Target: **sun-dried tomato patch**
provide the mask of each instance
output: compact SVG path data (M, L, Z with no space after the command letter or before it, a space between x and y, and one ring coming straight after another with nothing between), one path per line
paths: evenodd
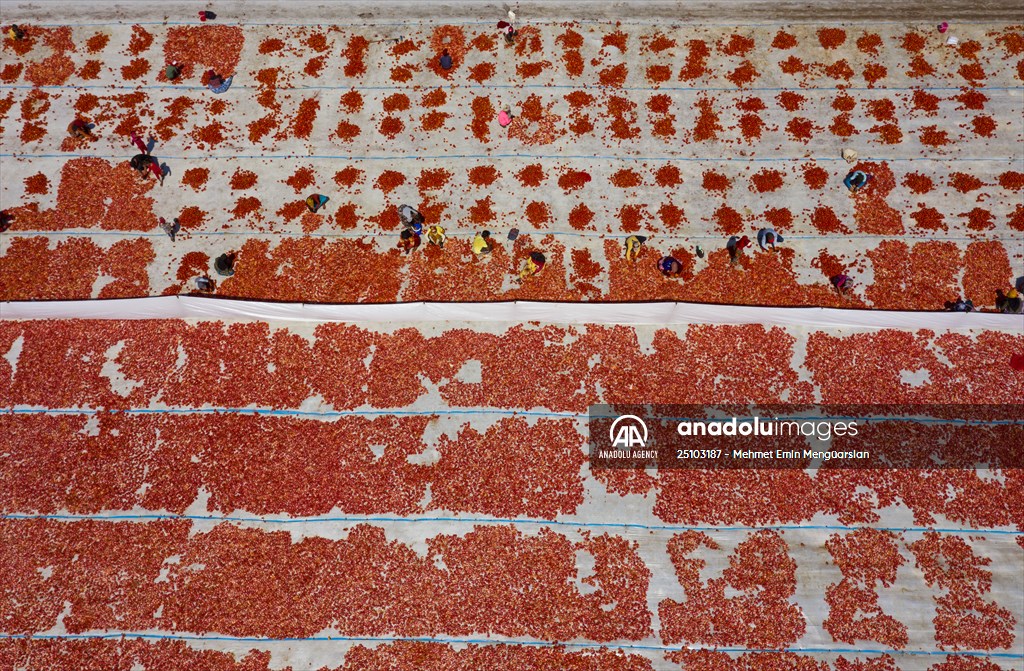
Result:
M625 63L621 63L604 69L599 72L599 80L602 86L617 87L622 87L625 83L628 73L628 69Z
M634 188L643 184L643 180L641 176L633 170L627 169L623 169L618 171L611 176L610 181L614 186L621 188Z
M584 204L579 204L570 212L569 219L569 223L571 227L577 230L585 230L589 228L594 216L594 212Z
M183 230L195 229L199 227L205 222L206 214L203 210L196 206L189 206L182 209L178 217L181 226Z
M957 172L950 175L949 185L962 194L982 188L984 184L978 177L964 173Z
M444 168L432 169L423 170L417 182L417 186L422 195L427 190L437 190L443 188L450 180L452 173Z
M935 70L933 66L927 62L921 54L917 54L912 58L910 65L910 69L906 71L906 74L911 77L916 78L928 77L935 74Z
M751 177L751 185L750 190L762 193L775 191L783 186L783 175L781 171L770 169L763 169Z
M549 208L547 204L539 201L532 201L526 206L525 213L527 219L532 225L537 226L549 222L551 217Z
M345 49L341 55L347 59L344 69L345 76L353 78L362 76L366 71L366 66L364 60L369 48L369 41L364 37L360 35L353 35L349 40Z
M974 88L965 88L953 99L960 103L957 109L983 110L989 98L980 91Z
M904 34L901 45L903 49L909 52L918 52L924 49L926 45L926 40L922 35L912 32Z
M197 276L205 275L210 267L210 258L206 253L196 251L186 253L182 258L176 276L179 282L186 282Z
M56 53L40 61L36 61L29 64L25 71L25 79L36 86L59 86L64 84L75 71L74 61L63 53Z
M11 83L17 80L21 73L23 68L23 63L9 63L4 66L3 71L0 71L0 80L6 83Z
M341 96L340 101L340 105L347 113L356 113L362 110L363 106L363 97L357 90L350 90Z
M349 166L334 174L334 182L340 187L346 188L351 187L362 180L363 175L363 171L354 167Z
M874 33L866 33L856 40L856 47L863 53L875 56L877 56L879 52L879 48L883 45L883 41L879 35Z
M491 124L495 121L496 112L488 96L478 96L473 99L471 106L473 113L473 120L469 126L475 138L479 141L485 143L489 141Z
M137 56L150 47L154 39L153 35L148 32L142 26L136 25L132 27L132 36L128 46L128 50L131 55Z
M622 231L630 233L639 231L644 222L649 218L645 205L624 205L619 210L618 214Z
M974 117L971 122L974 133L981 137L992 137L997 125L995 121L992 117L985 115L979 115Z
M320 56L309 59L306 64L303 70L305 74L311 77L318 77L326 63L326 56Z
M102 33L98 33L90 37L86 42L87 53L94 54L101 52L107 45L111 36Z
M919 137L922 144L929 146L943 146L951 144L947 131L938 129L938 126L932 126L922 127Z
M825 74L830 77L836 80L848 81L854 76L854 72L845 59L842 59L825 68Z
M994 218L991 212L983 208L976 207L969 212L959 214L958 216L966 218L968 228L972 230L986 230L994 227Z
M788 208L770 208L764 211L763 216L767 222L777 229L784 229L788 227L792 224L793 218L792 214Z
M404 130L405 126L402 120L397 117L391 116L387 116L381 121L379 129L381 134L393 140L398 134Z
M260 54L267 54L279 51L284 47L284 43L282 40L275 38L269 38L262 41L258 49Z
M235 74L244 42L244 36L242 28L238 26L216 25L170 27L164 45L164 56L167 61L179 61L182 65L182 76L187 79L192 77L194 65L198 64L214 70L219 74L225 77Z
M916 221L918 227L927 230L945 230L944 215L934 208L930 207L926 207L923 203L919 203L919 209L909 216Z
M592 179L589 173L584 171L568 170L560 176L558 181L559 187L568 192L582 188Z
M776 49L785 50L791 49L797 46L797 40L795 36L782 30L780 30L775 36L772 42L771 46Z
M404 174L400 172L392 170L385 170L380 174L375 182L375 187L386 194L403 185L406 181Z
M846 42L847 35L845 30L837 28L824 28L818 30L817 35L820 43L822 47L829 50L838 48Z
M753 48L755 44L753 39L748 37L743 36L733 33L729 38L728 42L718 43L719 50L723 53L730 56L744 56Z
M494 203L489 195L483 199L479 199L475 201L474 205L469 208L470 220L475 224L484 224L495 220L496 216L492 208Z
M706 64L707 58L711 53L707 43L702 40L689 40L687 43L688 54L684 65L680 72L679 78L684 81L690 81L702 78L707 74Z
M44 174L39 173L24 179L26 193L31 194L47 194L49 187L49 180Z
M678 167L672 164L665 164L656 171L655 178L659 186L667 188L675 187L683 182L680 171Z
M730 81L738 87L746 86L759 76L759 73L749 60L745 60L726 77Z
M899 144L902 140L903 134L897 123L888 123L872 126L869 130L869 132L877 133L881 142L885 144Z
M704 189L708 191L726 193L731 186L731 180L725 175L711 170L703 172L703 180L702 184Z
M914 194L922 194L930 192L933 187L933 181L929 176L918 173L908 173L903 180L903 185L910 189Z
M189 168L184 173L182 177L182 183L193 188L196 192L203 190L210 174L208 168Z
M532 187L538 187L546 178L546 174L540 164L530 164L515 174L517 178L523 186Z
M875 63L865 65L862 75L865 80L868 84L870 88L877 82L887 77L888 70L885 66Z
M495 72L495 68L494 63L484 62L470 68L470 74L469 79L482 84L483 83L494 76Z
M311 168L301 167L296 170L294 174L284 181L287 185L291 186L296 193L300 193L315 184L317 180L316 174Z
M470 169L468 173L469 182L475 186L480 187L484 187L489 186L498 179L499 173L495 167L491 165L477 166Z
M1000 174L998 178L998 182L1003 189L1018 191L1024 189L1024 173L1013 171L1008 171Z
M816 126L810 119L797 117L790 120L786 126L786 130L794 140L801 141L806 144L812 136L815 130L820 130L820 127Z
M741 214L734 209L723 204L714 213L712 217L717 229L726 235L732 235L738 233L743 230L743 218Z
M336 129L336 134L338 138L344 141L353 141L361 132L360 126L349 122L341 121Z
M252 214L256 214L256 219L263 218L258 214L262 207L262 203L258 198L247 196L238 199L234 208L232 211L233 219L242 219Z
M411 104L408 96L402 93L396 93L385 98L382 105L385 112L402 111L408 110L410 108Z
M428 131L436 130L442 128L450 115L444 112L436 111L432 111L421 116L421 126L423 130Z
M717 139L717 133L723 129L719 122L719 114L713 110L713 101L705 97L701 97L697 102L697 107L699 111L693 133L693 141L698 142L709 140Z
M839 218L831 208L824 206L818 206L813 212L810 219L815 228L821 233L850 233L849 229L843 225Z

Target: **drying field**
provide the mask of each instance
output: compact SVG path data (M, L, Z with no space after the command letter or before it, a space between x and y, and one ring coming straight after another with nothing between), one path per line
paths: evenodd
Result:
M725 27L558 23L524 24L515 47L507 47L490 23L464 25L393 25L288 27L257 25L138 25L33 27L24 43L5 42L0 57L0 130L5 168L0 203L18 217L0 248L1 298L101 298L181 293L217 254L240 250L240 271L217 289L224 296L326 302L522 299L569 300L674 300L773 305L834 305L827 279L845 269L860 285L851 304L888 309L935 309L960 292L985 307L1020 274L1024 263L1023 38L1019 25L955 25L959 46L948 46L935 30L910 25ZM398 204L415 205L451 238L443 250L424 246L405 257L398 251ZM743 273L729 270L724 245L730 234L753 235L771 225L787 239L779 253L748 252ZM170 171L163 186L139 179L129 167L131 130L155 136L154 154ZM522 287L510 281L515 271L533 249L550 258L544 273ZM472 263L470 240L485 228L500 242L488 263ZM622 259L623 238L639 231L652 237L635 267ZM64 130L76 114L96 124L96 141L72 140ZM683 280L663 281L654 262L670 252L683 262ZM201 85L207 68L235 77L227 94L213 95ZM852 167L874 175L868 187L852 197L841 182ZM158 217L180 217L183 231L173 244L156 226ZM316 191L332 199L319 214L307 213L302 200ZM162 65L175 58L185 66L182 78L167 82ZM508 129L499 128L495 114L506 104L517 117ZM449 72L436 65L442 47L455 57ZM860 152L853 166L838 158L843 147ZM524 234L513 244L503 235L514 226Z
M984 406L1021 404L1024 376L1008 362L1024 350L1021 328L936 327L923 312L919 328L430 322L376 324L197 320L0 320L0 668L26 670L415 671L1004 671L1024 665L1024 468L1020 468L1021 425L986 422ZM889 23L741 26L524 20L515 46L506 46L489 19L285 26L241 22L223 12L216 22L26 25L28 38L0 49L0 205L16 218L0 239L0 300L125 298L188 293L222 252L238 250L237 274L218 282L217 296L307 302L671 300L756 305L933 310L960 293L986 308L1024 272L1024 34L1020 25L954 24L955 48L929 26ZM911 468L599 470L588 463L588 406L600 403L972 404L987 433L944 422L930 433L948 461ZM399 253L397 206L407 202L447 229L446 245ZM777 252L748 249L740 269L729 268L725 241L768 225L785 237ZM162 186L129 168L131 130L155 137L154 155L170 170ZM512 276L534 249L550 260L540 274L519 286ZM470 240L486 228L498 241L491 258L474 262ZM76 115L95 123L95 141L72 140L64 130ZM636 232L650 237L635 265L622 259L623 239ZM858 284L849 301L834 295L827 278L845 270ZM841 182L855 166L874 175L867 188L851 196ZM682 278L662 279L654 262L670 252L683 263ZM235 79L222 96L201 86L209 67ZM907 444L905 431L880 424L874 436L887 444ZM158 228L158 217L179 217L183 228L173 242ZM315 191L331 198L320 214L307 213L302 200ZM174 58L185 66L181 79L167 82L162 66ZM974 469L979 453L998 456L1003 467ZM495 119L504 104L517 116L506 130ZM445 47L455 60L448 72L435 59ZM860 153L853 165L839 158L844 147Z

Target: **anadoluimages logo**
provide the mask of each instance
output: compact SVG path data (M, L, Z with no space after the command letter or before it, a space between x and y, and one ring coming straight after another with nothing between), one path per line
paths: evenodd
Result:
M613 448L631 449L635 447L644 448L648 438L648 430L644 421L636 415L623 415L615 419L609 430L609 436Z

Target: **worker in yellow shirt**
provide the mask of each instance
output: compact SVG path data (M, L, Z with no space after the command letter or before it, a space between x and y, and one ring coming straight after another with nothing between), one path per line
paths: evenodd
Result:
M427 236L428 244L438 245L438 247L443 249L446 237L444 228L437 224L427 227Z
M546 264L546 257L540 252L535 251L530 253L523 268L519 273L519 277L520 281L524 281L540 272Z
M491 231L485 230L483 232L476 235L473 241L472 249L477 258L480 258L491 253L490 232Z

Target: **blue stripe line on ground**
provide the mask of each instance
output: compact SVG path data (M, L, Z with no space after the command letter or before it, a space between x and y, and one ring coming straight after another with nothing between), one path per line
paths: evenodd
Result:
M361 642L407 642L453 644L499 645L541 647L559 647L589 649L605 648L667 652L700 649L686 646L667 646L621 643L561 642L531 640L498 640L487 638L464 638L380 636L376 637L338 636L286 637L276 638L211 635L165 634L120 632L97 634L0 634L0 639L75 640L136 638L142 639L195 641L222 641L252 643L299 642L308 641ZM979 657L1002 659L1024 659L1024 653L979 651L902 650L879 648L832 647L792 647L781 649L769 649L734 647L714 648L715 651L739 654L750 653L841 654L866 654L906 656Z
M298 159L362 161L431 160L475 159L492 161L501 159L559 160L661 161L737 163L758 162L845 162L844 158L827 156L823 157L720 157L624 156L540 154L516 154L409 155L366 156L346 155L299 155L291 154L219 155L181 156L153 155L160 160L283 160ZM973 162L1016 162L1024 159L1023 155L1006 157L960 157L942 156L897 158L861 156L860 162L934 162L938 163ZM82 154L78 153L40 154L2 152L0 157L24 159L55 158L59 159L90 158L129 160L127 154Z
M959 91L972 88L988 92L1001 91L1017 92L1024 91L1024 86L1013 85L973 87L967 84L960 86L880 86L870 87L848 86L824 86L802 87L797 85L786 87L714 87L660 86L654 87L636 86L618 87L595 84L491 84L461 83L448 91L456 91L460 88L476 90L511 89L538 89L665 92L706 92L746 94L760 92L797 91L803 94L824 91L876 92L880 94L896 91ZM92 84L58 85L0 84L0 90L8 89L13 90L23 89L66 90L93 89L126 91L147 90L203 91L207 86L182 84L152 85L114 85ZM280 91L326 90L331 91L415 91L435 88L436 84L408 85L291 85L273 87ZM232 83L231 90L263 90L263 86Z
M654 19L645 21L636 19L576 19L524 20L520 17L519 26L542 25L561 26L567 24L617 26L656 26L663 27L667 24L673 29L701 27L747 28L789 26L819 26L825 24L837 27L851 27L898 25L919 30L921 21L880 21L876 20L860 21L773 21L746 23L725 23L705 22L698 19ZM432 19L413 19L406 21L368 22L352 23L328 21L309 23L232 22L217 19L215 24L228 26L309 27L341 27L364 28L380 26L429 26L456 25L460 26L495 25L497 19L477 21L464 20L452 22ZM132 22L118 20L101 23L33 23L41 27L111 27L117 25L189 26L200 27L208 24L198 21L154 21ZM956 25L1015 25L1017 20L984 21L957 20Z
M850 532L865 529L898 533L933 533L959 535L975 535L982 534L1013 537L1024 536L1024 531L986 528L910 527L831 525L814 525L786 524L751 526L740 525L718 526L659 525L624 522L594 522L524 518L464 517L433 516L429 517L398 517L378 515L289 518L203 515L154 513L86 514L0 513L0 519L21 520L88 521L192 521L225 523L230 522L257 524L305 524L338 523L348 525L378 523L452 523L502 525L510 524L571 527L576 528L628 529L675 532L691 531L708 532L747 532L764 530L783 531L804 531L809 530Z
M298 237L354 239L394 237L398 231L382 232L367 231L320 233L308 233L296 231L268 231L238 230L234 231L188 231L178 234L179 238L240 235L257 239L262 238ZM981 242L990 241L1010 241L1024 243L1024 239L1011 231L1000 234L986 234L982 236L957 236L920 234L916 235L851 234L843 235L844 239ZM107 230L87 231L45 230L28 230L10 229L9 237L43 236L48 237L93 237L106 236L134 238L139 237L161 238L167 235L163 232L140 232ZM536 230L520 229L520 235L558 236L605 239L626 239L631 233L607 233L572 231ZM718 234L692 234L664 232L655 230L649 235L667 239L703 239L724 240L725 236ZM786 235L785 240L810 240L827 241L831 234L813 235ZM454 239L461 235L472 237L478 229L445 229L448 239Z

